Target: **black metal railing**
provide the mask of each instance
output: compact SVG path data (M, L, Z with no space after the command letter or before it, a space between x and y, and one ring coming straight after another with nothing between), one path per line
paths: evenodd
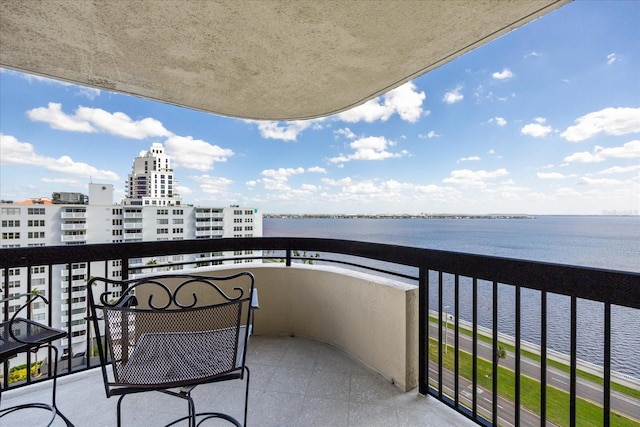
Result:
M612 415L612 309L625 308L640 316L640 272L622 272L383 244L331 239L297 238L244 238L240 239L203 239L184 241L148 242L49 247L0 249L0 260L5 294L9 293L9 270L28 267L27 292L31 292L31 267L46 266L48 273L47 296L62 291L52 287L54 265L67 268L66 322L69 335L73 337L72 312L79 302L74 302L72 268L76 263L86 265L85 277L104 274L112 263L121 265L121 278L128 278L133 268L140 271L169 267L174 269L197 265L199 259L159 263L131 265L131 260L205 253L231 253L239 251L262 251L257 255L243 256L241 260L280 260L288 266L295 262L335 263L414 283L419 287L419 393L433 396L481 425L497 425L505 420L514 425L543 424L552 416L548 410L548 371L552 368L549 356L555 345L551 345L550 316L556 309L550 306L560 300L561 312L568 298L568 320L559 326L569 335L565 362L568 372L567 425L578 425L578 380L579 370L578 307L584 300L601 308L602 336L597 348L601 357L600 404L603 425L609 426ZM535 341L534 357L539 360L538 377L538 408L523 410L523 362L532 354L524 352L523 346L526 341ZM513 346L512 397L503 397L499 391L502 384L500 363L503 343L501 333L508 335ZM93 367L90 332L88 327L82 332L86 338L80 353L85 355L80 366L73 364L74 347L70 338L62 375ZM535 314L525 313L525 301L534 301ZM5 389L33 382L27 369L27 379L20 384L3 384ZM482 367L489 362L491 377L481 378ZM500 322L505 318L510 325L506 334ZM512 412L506 413L501 402L507 402ZM449 347L453 353L453 360L448 367ZM472 341L468 348L461 343L468 338ZM484 353L484 341L488 341L489 353ZM453 306L451 326L448 309ZM522 330L526 327L530 336L524 337ZM615 352L616 360L626 355ZM453 345L446 342L453 334ZM4 306L4 316L8 316L8 307ZM4 379L9 376L5 365ZM532 328L530 317L536 318ZM53 314L50 310L48 316L50 322ZM465 364L470 357L471 367Z

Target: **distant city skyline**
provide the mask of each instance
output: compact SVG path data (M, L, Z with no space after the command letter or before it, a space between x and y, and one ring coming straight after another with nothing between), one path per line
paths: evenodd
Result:
M447 213L600 214L604 212L639 212L640 196L640 2L612 1L576 1L354 109L322 119L289 122L255 121L223 117L120 94L70 84L4 69L0 69L0 199L19 201L33 197L50 197L56 191L87 193L88 182L114 184L116 201L125 197L125 181L131 170L131 161L155 142L162 143L171 159L183 204L258 206L267 214L285 213L390 214Z

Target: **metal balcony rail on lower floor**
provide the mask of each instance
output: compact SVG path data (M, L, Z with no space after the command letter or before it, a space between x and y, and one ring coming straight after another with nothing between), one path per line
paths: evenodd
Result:
M640 422L640 404L634 409L637 396L631 396L631 414L612 408L612 379L616 360L635 357L614 340L618 335L617 325L625 322L618 312L630 313L631 318L640 318L640 273L615 271L373 243L331 239L297 238L244 238L240 239L202 239L183 241L144 242L92 245L0 249L0 264L3 294L10 294L10 270L27 267L27 292L32 292L31 273L33 267L47 266L47 288L38 287L49 297L62 291L54 286L54 268L71 268L81 263L86 265L86 279L116 269L123 279L140 272L214 265L221 262L280 261L289 266L293 263L331 263L414 284L419 287L418 318L419 393L431 395L480 424L544 425L556 415L551 414L550 373L559 363L568 370L566 417L560 424L577 425L582 412L580 391L582 364L579 356L584 326L586 319L595 318L597 326L596 352L600 407L598 415L606 427L615 416ZM70 338L62 361L63 375L94 366L88 328L81 333L72 325L71 312L77 312L77 304L87 304L81 298L67 299L62 307ZM524 367L531 357L538 359L537 376L535 383L537 403L533 409L524 401L532 386ZM509 341L508 381L513 390L509 397L502 397L504 347ZM554 359L557 329L567 338L560 344L563 363ZM196 256L201 253L236 254L203 263ZM37 381L28 368L24 381L2 385L6 389ZM161 264L152 261L158 258L180 260L181 254L192 258ZM49 306L46 316L50 323L55 314ZM10 316L10 307L4 306L4 317ZM8 379L8 369L5 365L3 377ZM132 259L138 263L130 269ZM631 379L640 375L632 371ZM61 280L71 280L70 274Z

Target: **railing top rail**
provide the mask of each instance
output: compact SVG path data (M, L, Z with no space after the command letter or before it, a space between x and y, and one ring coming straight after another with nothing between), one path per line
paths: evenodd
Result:
M137 258L194 253L245 250L292 250L321 252L355 256L407 266L418 267L454 274L541 290L640 309L640 272L625 272L586 267L565 265L464 253L368 242L334 239L283 237L256 237L252 238L201 239L176 241L119 243L115 244L90 244L86 245L0 249L0 268Z

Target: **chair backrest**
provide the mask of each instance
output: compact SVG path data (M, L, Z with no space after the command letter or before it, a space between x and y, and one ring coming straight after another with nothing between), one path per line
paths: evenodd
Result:
M226 276L208 276L181 274L170 274L120 281L103 278L92 278L88 284L88 295L91 309L90 318L93 323L107 396L124 393L121 389L161 389L196 384L214 380L222 375L243 372L252 319L252 298L254 294L254 277L249 271Z

